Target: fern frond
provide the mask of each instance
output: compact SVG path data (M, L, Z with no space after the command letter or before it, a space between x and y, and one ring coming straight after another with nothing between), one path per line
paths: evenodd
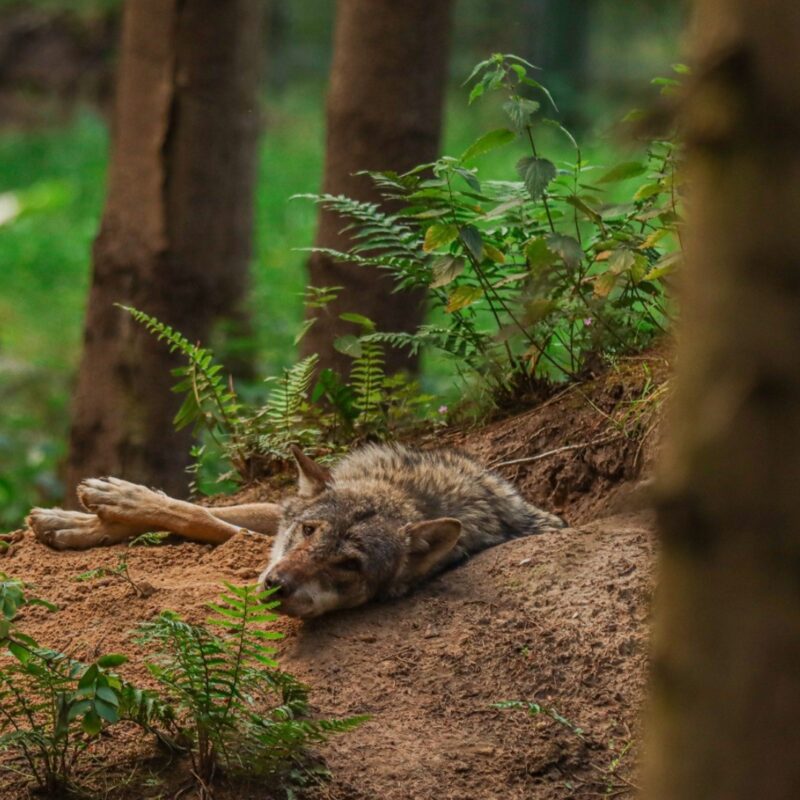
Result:
M173 421L177 430L199 422L205 425L212 433L219 431L230 436L236 434L236 422L240 407L236 393L224 377L222 365L215 362L212 350L193 344L180 333L170 326L136 308L119 305L160 341L166 342L170 353L179 352L188 363L173 370L173 374L180 379L171 391L185 394L184 401Z

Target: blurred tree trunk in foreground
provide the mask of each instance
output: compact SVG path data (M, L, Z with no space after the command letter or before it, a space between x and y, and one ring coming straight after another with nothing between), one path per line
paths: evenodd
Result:
M263 37L261 0L134 0L125 5L108 192L100 231L94 245L92 282L86 317L84 349L75 396L66 480L68 491L83 477L108 473L156 485L178 496L186 492L189 433L175 434L171 425L178 398L170 392L175 357L113 303L130 304L181 330L191 341L208 339L213 320L234 312L247 286L247 267L251 252L252 200L258 130L257 94Z
M658 800L790 800L800 797L800 375L800 107L800 4L795 0L698 0L696 7L696 69L682 118L689 147L689 181L692 188L690 237L671 445L664 464L659 512L663 547L654 647L651 749L648 797Z
M438 156L447 63L447 43L450 19L450 0L339 0L334 37L334 51L327 105L327 135L323 192L369 201L380 200L368 177L354 175L360 170L394 170L402 172ZM374 320L380 330L414 330L423 319L424 299L422 293L392 294L393 280L375 270L335 261L326 255L313 254L309 262L310 282L315 287L343 286L339 299L322 311L308 310L317 320L300 345L304 354L319 353L322 366L348 372L351 359L333 349L334 338L357 331L354 325L338 319L340 313L353 310ZM315 246L347 251L349 237L340 230L348 223L330 211L321 209ZM388 371L411 365L404 352L387 352Z

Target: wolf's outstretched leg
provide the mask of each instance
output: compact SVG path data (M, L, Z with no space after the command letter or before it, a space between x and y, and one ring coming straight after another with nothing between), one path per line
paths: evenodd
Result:
M254 528L264 533L275 533L280 516L280 507L272 504L256 504L212 510L183 501L173 499L160 492L116 478L95 479L84 480L78 488L78 497L86 509L94 513L102 522L142 530L165 530L194 541L215 544L224 543L244 527L251 530L251 522L258 524Z

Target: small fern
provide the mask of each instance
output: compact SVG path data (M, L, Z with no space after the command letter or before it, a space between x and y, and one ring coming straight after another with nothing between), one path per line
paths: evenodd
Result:
M257 415L262 420L258 426L263 431L259 437L259 451L263 453L275 453L285 458L288 454L288 446L293 443L301 445L308 444L319 436L319 431L307 425L308 415L308 399L319 358L315 355L311 355L285 370L280 378L267 378L273 385L265 405Z
M350 375L350 382L354 397L354 405L358 412L355 425L363 431L370 431L380 426L384 418L381 412L381 405L384 399L384 384L385 376L383 346L379 342L361 338L361 354L354 360Z
M165 341L171 354L177 352L184 357L187 363L172 370L172 374L180 380L171 388L173 392L184 395L184 400L173 420L176 431L191 425L202 425L219 445L226 438L231 445L230 449L234 466L240 468L246 460L246 455L240 445L239 416L241 405L232 384L223 377L223 366L215 362L213 353L210 349L191 343L179 332L170 326L136 308L120 305L121 309L126 311L160 341Z
M233 772L262 775L279 773L301 757L309 743L324 740L331 734L351 729L362 722L364 717L335 721L306 720L308 689L294 678L278 669L270 642L282 638L281 634L262 629L264 624L274 622L276 601L270 599L270 592L262 592L252 586L238 587L225 583L226 591L218 603L209 606L214 615L204 624L189 623L173 612L163 612L155 621L140 625L141 641L159 646L160 653L148 667L176 704L185 733L191 744L190 751L194 772L202 782L207 782L219 765Z

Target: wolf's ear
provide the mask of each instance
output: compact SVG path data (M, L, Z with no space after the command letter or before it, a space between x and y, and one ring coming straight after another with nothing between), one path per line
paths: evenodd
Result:
M407 537L408 547L407 578L421 577L433 568L456 544L461 534L461 524L459 520L452 518L440 518L414 523L410 523L401 530Z
M299 447L292 445L291 450L298 467L298 494L303 497L312 497L322 492L331 479L331 472L326 468L321 466L305 455Z

